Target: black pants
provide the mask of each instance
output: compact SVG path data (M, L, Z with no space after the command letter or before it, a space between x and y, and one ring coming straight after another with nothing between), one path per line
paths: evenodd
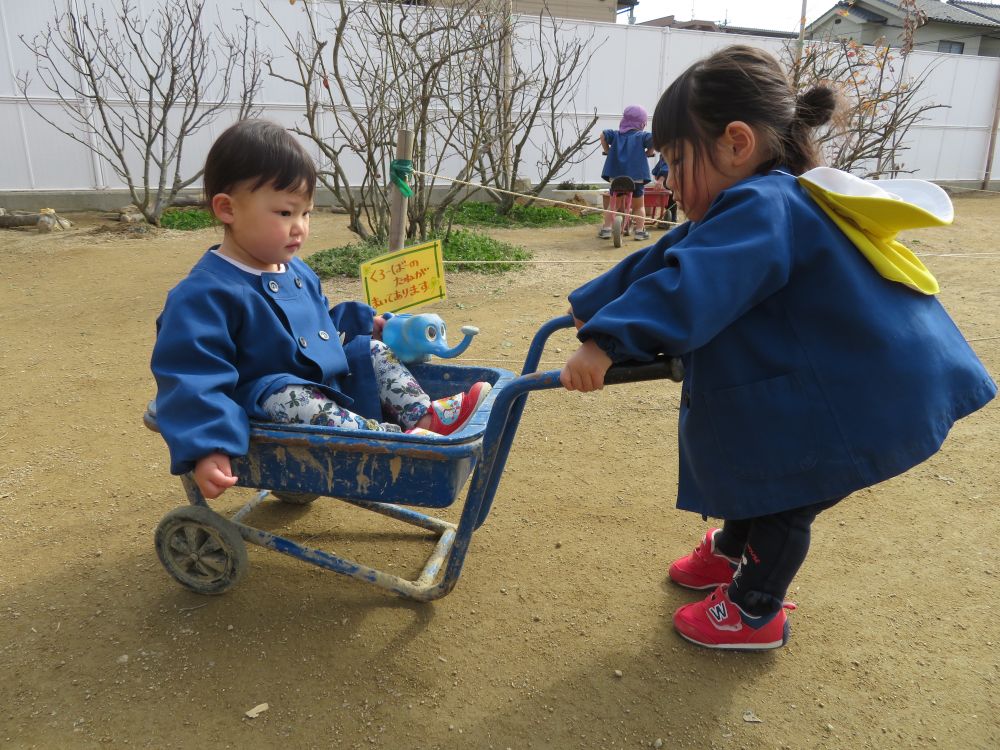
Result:
M741 557L742 561L729 588L730 599L750 615L759 616L776 612L780 609L791 582L804 561L810 545L811 525L820 512L833 506L843 498L836 498L811 505L756 518L725 521L722 529L715 537L715 545L718 552L730 557Z

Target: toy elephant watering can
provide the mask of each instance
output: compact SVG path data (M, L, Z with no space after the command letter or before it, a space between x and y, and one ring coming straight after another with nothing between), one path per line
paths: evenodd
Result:
M432 355L444 358L453 358L465 351L471 343L473 337L479 333L479 328L472 326L464 326L460 329L465 336L460 343L449 349L446 338L446 327L442 318L434 313L414 314L395 314L387 312L383 314L385 325L382 332L382 340L393 352L400 361L407 364L428 361Z

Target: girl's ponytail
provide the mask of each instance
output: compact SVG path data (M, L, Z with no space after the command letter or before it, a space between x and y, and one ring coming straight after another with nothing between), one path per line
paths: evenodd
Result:
M837 97L834 90L826 86L815 86L796 97L795 113L794 118L809 128L815 128L830 122L837 107Z
M817 145L812 130L830 122L838 106L838 100L835 90L826 86L816 86L796 96L793 118L789 125L786 137L782 139L784 163L793 173L800 174L818 165L820 161Z

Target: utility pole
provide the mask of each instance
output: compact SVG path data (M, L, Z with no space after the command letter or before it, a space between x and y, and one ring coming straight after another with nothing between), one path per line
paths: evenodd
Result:
M807 0L802 0L800 17L798 41L797 44L797 62L796 67L800 66L804 45L807 8Z

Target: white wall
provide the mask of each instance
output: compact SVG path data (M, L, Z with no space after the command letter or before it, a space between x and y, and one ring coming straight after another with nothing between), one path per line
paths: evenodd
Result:
M123 187L115 175L84 147L69 140L35 115L17 93L15 75L34 66L34 60L18 37L31 37L43 28L54 10L49 2L27 4L20 0L0 0L0 141L6 145L0 176L0 191L98 190ZM596 110L600 118L595 134L602 128L616 127L624 106L641 103L651 112L661 91L688 65L716 49L735 43L755 44L777 53L782 49L780 40L651 27L566 21L563 33L593 37L594 56L585 73L571 116L586 117ZM902 162L926 180L982 180L989 134L1000 77L1000 59L915 51L906 64L912 75L930 69L923 92L929 101L949 106L929 113L929 121L913 126ZM208 19L240 5L261 22L261 44L275 53L278 65L289 63L281 35L255 0L209 0ZM289 125L298 119L300 108L294 88L267 77L261 97L266 116ZM227 118L200 132L186 147L185 165L199 165L213 139L231 121ZM303 27L301 7L284 2L267 2L290 36ZM598 182L603 159L596 151L563 177L583 182ZM58 109L45 90L36 87L31 94L36 105L58 117ZM150 16L158 0L136 0L142 10ZM99 6L111 7L114 0L90 0ZM525 163L534 164L530 154Z

